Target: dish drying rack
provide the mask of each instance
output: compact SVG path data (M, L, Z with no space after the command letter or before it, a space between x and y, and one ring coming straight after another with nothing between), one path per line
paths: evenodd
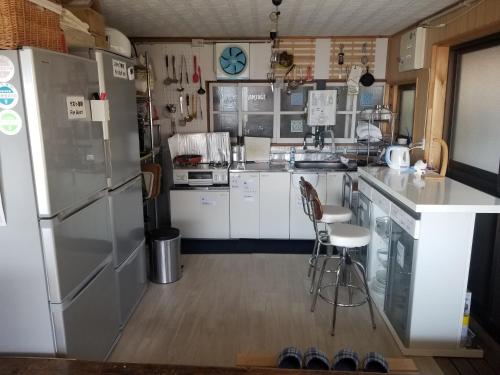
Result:
M366 147L366 166L370 163L370 157L373 149L376 150L377 159L376 164L383 164L382 157L384 154L385 148L393 144L394 134L394 121L396 117L396 113L392 112L388 106L376 105L375 107L363 109L359 114L357 119L359 127L360 120L368 123L368 132L371 126L377 127L382 135L382 138L377 141L372 140L369 133L367 139L357 139L357 155L359 161L360 150L361 146Z

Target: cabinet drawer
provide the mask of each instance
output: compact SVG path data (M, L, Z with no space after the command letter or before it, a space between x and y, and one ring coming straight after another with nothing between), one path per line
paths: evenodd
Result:
M116 190L110 192L110 204L112 220L113 236L114 265L119 266L134 251L144 238L144 222L142 212L142 188L141 177L138 177Z
M116 270L116 274L118 282L120 313L120 317L121 325L124 326L128 320L137 304L141 298L145 290L147 284L146 273L146 257L145 242L143 241L127 260Z
M358 191L365 195L365 196L371 200L372 198L372 189L371 187L366 181L361 178L358 181Z
M112 241L110 233L110 215L108 198L104 196L97 200L64 218L55 217L49 220L40 220L40 225L43 241L45 263L49 287L49 298L51 303L60 303L69 294L79 287L112 252Z
M119 333L118 295L114 275L113 265L109 262L83 290L67 303L61 304L50 304L54 323L57 351L58 355L64 355L68 357L87 360L101 361L105 359Z

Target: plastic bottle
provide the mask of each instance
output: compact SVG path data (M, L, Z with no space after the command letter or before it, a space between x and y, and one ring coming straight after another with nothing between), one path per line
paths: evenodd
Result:
M294 167L295 163L295 160L296 150L294 146L292 146L290 150L290 156L289 163L290 167Z

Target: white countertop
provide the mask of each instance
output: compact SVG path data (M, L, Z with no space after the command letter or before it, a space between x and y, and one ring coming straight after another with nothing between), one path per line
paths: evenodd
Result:
M418 212L458 212L481 213L500 213L500 199L463 184L457 181L447 178L436 180L427 179L411 173L407 171L400 171L384 167L359 167L359 176L377 187L381 190L392 196L413 211Z

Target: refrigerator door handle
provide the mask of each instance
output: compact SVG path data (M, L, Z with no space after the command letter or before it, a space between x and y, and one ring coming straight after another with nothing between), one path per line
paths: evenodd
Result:
M61 211L56 217L58 221L58 222L62 222L67 219L74 215L83 210L94 203L102 198L106 195L106 191L101 191L87 200L88 201L81 205L76 209L69 209Z
M135 186L135 185L139 180L140 177L142 180L142 174L140 174L140 175L134 178L117 189L113 190L112 192L113 194L120 193L130 190L132 190Z
M111 151L110 140L105 138L104 143L105 163L106 172L106 176L108 180L108 182L111 180L112 176L112 172L111 155Z
M110 256L104 260L102 264L98 266L92 277L85 281L70 295L62 301L61 305L64 310L71 305L85 290L89 284L90 284L100 275L102 270L110 263L111 259Z

